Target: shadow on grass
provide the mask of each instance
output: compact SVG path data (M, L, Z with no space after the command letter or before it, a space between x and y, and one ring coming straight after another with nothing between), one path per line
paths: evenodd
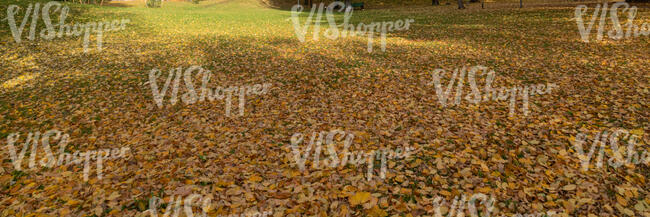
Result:
M118 7L132 7L135 5L129 4L128 4L120 2L111 1L111 2L106 3L102 6Z

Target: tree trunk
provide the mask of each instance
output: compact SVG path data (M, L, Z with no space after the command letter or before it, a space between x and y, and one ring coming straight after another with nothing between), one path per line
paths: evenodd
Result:
M464 5L463 4L462 0L458 0L458 9L465 9Z
M474 3L478 2L478 0L470 0L470 3Z
M432 0L432 5L440 5L439 0Z

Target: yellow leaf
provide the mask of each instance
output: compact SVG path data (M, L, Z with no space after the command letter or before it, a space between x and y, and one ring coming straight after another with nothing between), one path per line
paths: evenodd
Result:
M617 202L623 206L626 207L628 205L627 200L619 195L616 195Z
M262 178L260 176L254 175L250 177L248 181L251 182L256 183L262 180Z
M642 136L644 134L644 130L641 128L639 129L631 130L630 132L635 135Z
M576 189L576 185L572 184L568 185L567 185L563 187L563 190L567 191L571 191Z
M69 206L73 206L80 203L80 202L81 201L77 200L72 199L74 200L70 200L64 205Z
M479 188L478 191L482 193L488 193L492 190L491 189L490 187L481 187L483 188Z
M354 195L350 197L349 196L349 201L352 206L355 206L366 202L370 200L370 198L371 194L368 192L358 192Z
M113 192L109 195L108 200L111 201L119 197L120 195L117 191L115 192Z
M375 206L369 211L368 216L371 217L386 217L388 214L383 210L377 206Z

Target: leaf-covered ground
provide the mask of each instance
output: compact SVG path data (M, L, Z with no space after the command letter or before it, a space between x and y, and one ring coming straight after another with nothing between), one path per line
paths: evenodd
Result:
M196 193L212 197L214 205L209 215L242 213L247 210L273 210L274 216L421 216L434 214L432 199L438 195L452 201L454 197L482 192L498 200L493 215L555 211L571 216L619 216L648 216L650 211L650 171L647 163L614 168L606 166L582 171L571 140L582 129L597 131L619 128L641 133L638 150L648 150L650 37L582 43L573 15L575 7L479 9L475 4L467 10L456 10L454 5L354 12L352 23L415 19L409 30L389 33L385 53L376 42L373 53L366 52L366 37L312 40L311 36L302 44L294 34L290 10L268 9L253 1L235 0L222 2L206 1L197 5L181 2L164 2L162 8L151 9L135 3L104 7L72 4L69 24L127 18L131 20L125 30L104 34L104 50L83 53L81 37L14 42L5 19L0 26L0 69L0 129L2 161L0 171L0 216L132 216L144 213L151 197ZM408 160L390 163L386 179L366 180L365 166L301 171L294 164L289 140L294 133L308 134L339 129L356 134L351 151L412 146L420 150ZM225 116L224 101L210 101L157 108L149 84L149 70L156 68L164 71L160 84L170 68L198 65L213 72L211 87L272 83L268 94L247 98L244 115ZM529 115L524 116L519 105L514 116L509 118L507 101L468 102L442 107L431 84L434 69L451 69L483 65L497 72L494 87L510 87L554 82L559 88L549 94L532 96ZM87 182L82 181L83 164L14 171L5 140L10 133L21 133L20 149L27 133L57 129L71 135L68 152L130 147L130 157L105 161L102 180L93 174ZM637 22L650 22L650 10L640 7ZM4 15L9 4L27 5L25 1L2 1L0 8Z

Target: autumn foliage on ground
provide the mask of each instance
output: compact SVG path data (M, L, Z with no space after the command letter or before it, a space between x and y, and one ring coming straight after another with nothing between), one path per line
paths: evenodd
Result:
M51 40L25 40L16 44L5 19L0 26L0 142L0 216L145 216L152 196L168 201L172 195L200 194L212 200L209 216L271 210L275 216L434 216L434 198L441 197L449 202L458 197L481 193L495 197L493 216L555 211L565 216L648 216L650 211L649 164L628 164L615 168L605 165L584 171L573 145L577 134L585 130L591 132L623 128L638 136L637 150L648 150L650 37L582 42L574 17L575 6L522 8L483 8L473 3L465 10L457 10L455 5L449 5L355 11L351 23L415 19L408 30L388 33L385 51L367 52L366 36L313 40L310 31L304 43L297 39L289 10L269 8L257 1L233 0L225 1L163 2L161 8L145 8L143 2L114 2L104 6L63 3L70 7L69 23L131 19L124 30L105 33L101 52L92 44L90 52L83 52L83 37L64 37ZM365 165L315 169L308 164L302 172L296 165L291 146L292 134L305 134L305 146L313 133L338 129L356 135L349 150L353 152L411 147L418 151L405 160L388 162L386 177L367 179ZM441 106L431 76L436 69L446 69L441 75L445 88L454 69L482 65L495 71L494 87L508 87L553 83L558 86L551 93L532 96L526 116L518 103L515 114L510 116L507 101L489 100L474 104L466 100ZM153 68L162 72L157 84L161 87L171 68L196 66L212 71L211 88L271 83L268 93L249 97L242 116L234 99L231 114L226 116L223 100L169 104L169 94L160 108L153 99L149 75ZM28 169L29 149L20 170L16 170L9 154L7 139L10 134L20 132L19 151L28 132L45 132L53 128L69 135L68 152L130 147L127 156L104 161L101 180L93 172L84 182L83 163ZM0 2L1 19L12 3L25 8L29 2L12 0ZM650 9L638 8L637 23L650 22ZM45 157L39 145L37 160ZM484 77L478 77L479 88L484 86ZM50 142L53 152L59 149L56 142ZM179 98L188 88L180 85ZM195 74L197 86L201 78Z

